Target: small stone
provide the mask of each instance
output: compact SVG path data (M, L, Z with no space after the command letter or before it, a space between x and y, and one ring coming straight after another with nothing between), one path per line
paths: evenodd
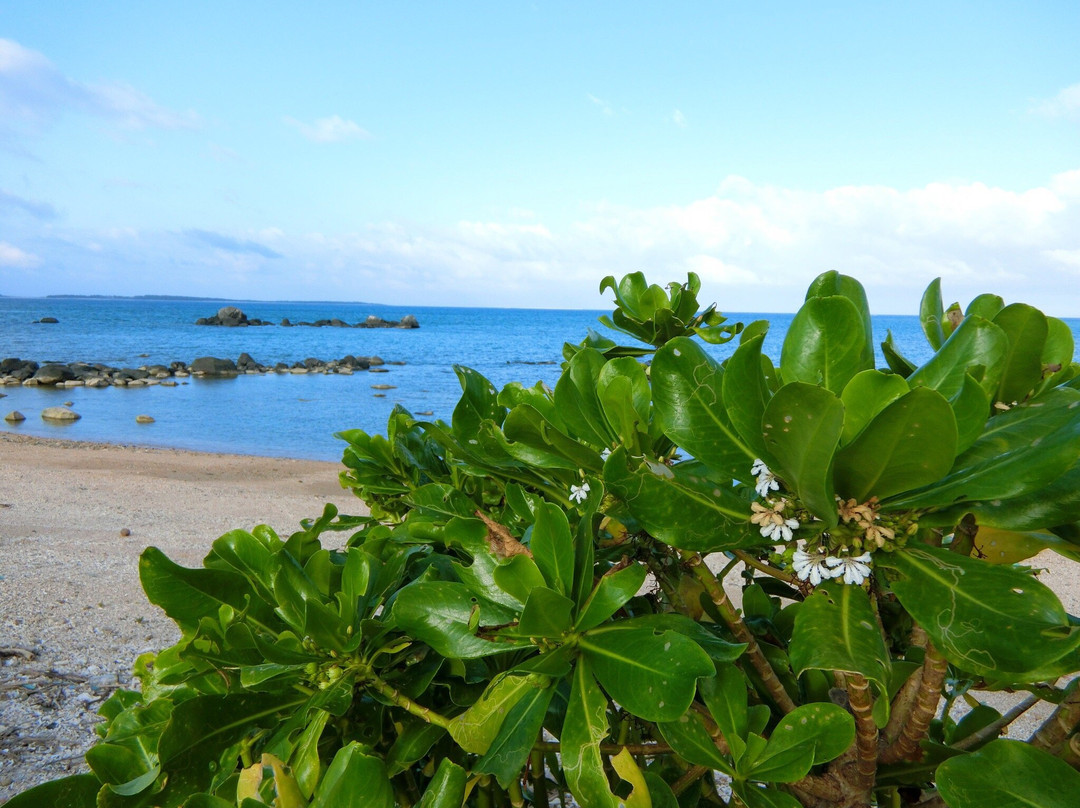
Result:
M435 412L431 411L421 411L416 413L416 415L423 416L433 416Z
M389 371L388 369L380 367L371 367L369 370L370 373L388 373Z
M155 419L151 416L146 414L138 414L135 419L136 423L143 424L147 424L154 423Z
M120 530L119 533L121 537L130 537L131 533L130 529L125 527Z
M81 418L81 415L71 410L66 406L60 407L50 407L42 410L41 415L42 419L47 421L68 422L72 422Z
M5 416L5 421L13 423L21 422L25 420L25 416L19 411L16 410L9 413Z
M69 407L73 406L73 401L69 401L62 402L64 407Z
M379 390L383 390L396 389L396 386L392 385L384 384L377 384L375 385L371 385L372 389Z
M372 397L378 397L382 398L386 397L386 393L376 393L372 395L374 396Z

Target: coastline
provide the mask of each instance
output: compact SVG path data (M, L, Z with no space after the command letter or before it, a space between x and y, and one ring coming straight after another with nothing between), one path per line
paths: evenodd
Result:
M363 503L338 484L339 463L73 441L0 433L0 749L0 803L40 782L86 769L81 757L94 737L92 729L100 703L117 687L131 687L131 668L139 654L165 648L179 638L175 625L144 597L138 578L138 558L145 546L157 546L180 565L198 566L216 538L231 529L268 524L284 537L298 529L300 519L320 516L325 502L334 502L343 513L363 513Z

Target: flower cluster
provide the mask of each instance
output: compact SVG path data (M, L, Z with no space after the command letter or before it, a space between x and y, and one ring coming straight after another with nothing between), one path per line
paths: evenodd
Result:
M866 545L879 548L895 538L895 531L891 528L877 523L880 518L878 511L878 497L870 497L866 503L858 504L855 499L843 500L837 497L839 515L844 524L852 524L857 528L862 530Z
M787 506L787 501L782 499L776 502L769 502L769 508L756 502L750 504L752 512L751 523L760 526L760 534L765 537L777 542L790 541L793 536L792 531L798 529L800 525L797 519L784 516L784 510Z
M799 580L808 582L815 586L828 579L842 579L845 584L854 585L861 585L871 573L871 556L868 551L859 556L850 556L840 557L827 555L820 549L813 552L800 549L793 554L792 568Z
M756 458L751 468L751 474L756 478L755 489L760 497L767 498L770 491L775 491L779 489L779 483L776 477L773 473L767 466L762 459Z

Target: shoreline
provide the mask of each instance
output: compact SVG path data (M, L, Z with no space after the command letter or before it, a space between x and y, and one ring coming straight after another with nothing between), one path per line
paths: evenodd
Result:
M118 687L132 688L131 667L140 654L164 649L180 637L174 623L146 600L138 579L138 557L146 546L157 546L180 565L199 566L215 538L230 530L268 523L284 538L299 528L300 519L319 517L326 502L333 502L344 513L364 513L363 503L337 482L341 463L203 452L0 433L0 749L0 803L37 783L85 770L82 755L94 739L93 729L101 703ZM329 535L329 542L345 542L346 534Z

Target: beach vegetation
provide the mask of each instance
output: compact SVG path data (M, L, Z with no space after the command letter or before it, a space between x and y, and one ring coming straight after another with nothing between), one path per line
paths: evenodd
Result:
M878 364L866 296L857 280L829 271L813 281L774 362L763 350L768 321L734 324L698 302L698 277L660 288L637 273L600 283L616 297L608 325L634 341L626 346L595 333L567 346L556 386L495 385L469 368L456 368L463 393L449 421L425 421L397 408L382 435L345 430L342 482L364 500L368 516L342 516L332 506L285 538L265 526L229 532L214 541L200 569L184 568L150 547L139 562L144 592L181 628L180 642L134 663L140 689L118 691L101 708L100 740L85 756L91 771L43 785L11 800L10 806L241 808L552 807L615 808L937 806L980 808L1075 806L1080 789L1080 626L1030 560L1047 549L1069 564L1080 560L1080 372L1069 326L1027 305L984 294L966 306L944 306L937 280L926 290L919 311L931 358L916 365L886 337ZM1043 717L1028 736L1004 738L1018 718L1039 709Z

